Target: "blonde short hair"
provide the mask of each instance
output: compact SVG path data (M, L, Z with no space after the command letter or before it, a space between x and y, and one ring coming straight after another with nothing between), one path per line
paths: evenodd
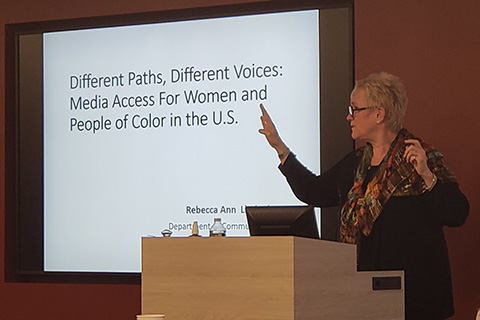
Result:
M404 86L400 79L396 76L385 72L371 74L371 75L364 79L356 81L354 90L360 89L364 90L366 102L369 107L384 107L386 114L386 123L389 128L395 132L397 132L401 130L403 126L403 120L407 108L408 100Z

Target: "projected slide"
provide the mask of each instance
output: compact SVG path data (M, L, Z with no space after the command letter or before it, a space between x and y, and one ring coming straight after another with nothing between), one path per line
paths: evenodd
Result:
M319 130L319 35L318 10L293 12L50 33L44 34L44 153L45 271L139 272L141 268L140 249L141 236L161 236L162 229L170 229L175 237L189 236L193 222L198 221L200 234L206 237L215 217L221 217L227 230L227 236L249 236L244 209L245 205L284 205L299 204L277 167L280 161L258 130L261 126L259 104L263 103L274 120L284 140L312 171L319 172L320 155Z

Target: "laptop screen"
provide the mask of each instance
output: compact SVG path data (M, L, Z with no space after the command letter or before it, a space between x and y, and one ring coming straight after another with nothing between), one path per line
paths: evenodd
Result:
M280 235L288 235L319 239L319 234L313 206L245 206L249 230L251 236Z

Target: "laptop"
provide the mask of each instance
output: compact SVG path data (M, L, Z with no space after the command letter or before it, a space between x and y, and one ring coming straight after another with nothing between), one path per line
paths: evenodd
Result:
M245 208L250 234L252 236L277 236L286 235L304 237L308 238L319 239L319 235L317 223L313 206L246 206Z

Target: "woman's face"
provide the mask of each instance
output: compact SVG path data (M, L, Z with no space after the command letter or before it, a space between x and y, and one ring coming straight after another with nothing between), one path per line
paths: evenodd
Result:
M347 119L350 123L351 129L351 137L355 140L359 139L369 142L373 137L374 132L378 129L376 114L376 108L372 108L366 104L365 93L363 89L355 89L351 94L350 104L353 109L353 116L349 114L347 115Z

